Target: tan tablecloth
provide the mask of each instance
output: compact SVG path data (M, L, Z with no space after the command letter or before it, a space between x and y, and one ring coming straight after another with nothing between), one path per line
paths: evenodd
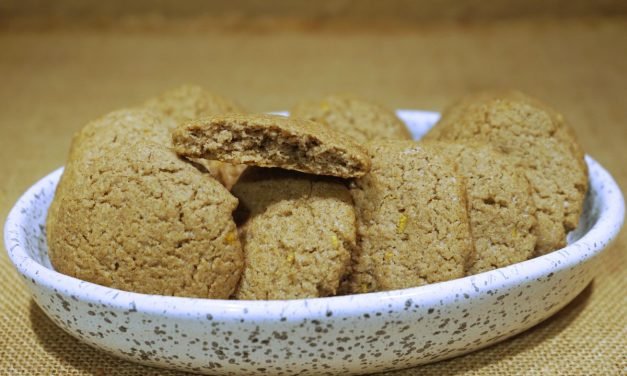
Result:
M586 151L608 168L622 186L627 187L627 19L610 19L555 21L516 21L470 26L436 26L399 30L306 30L250 32L221 31L135 31L129 34L118 31L0 31L0 217L4 219L18 195L40 177L63 164L72 133L94 117L120 107L129 106L164 89L187 82L200 84L239 101L252 110L263 111L286 109L299 99L334 92L350 92L398 108L440 109L457 96L470 91L492 87L515 87L548 101L568 116ZM593 284L554 317L523 334L477 353L432 365L401 371L400 375L550 374L627 375L626 262L627 230L623 232L616 242L606 251ZM0 374L119 375L176 374L136 365L110 357L76 341L56 327L34 303L2 251L0 267Z

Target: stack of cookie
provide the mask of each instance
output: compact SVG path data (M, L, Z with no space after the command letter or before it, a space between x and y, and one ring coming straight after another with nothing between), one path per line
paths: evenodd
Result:
M197 87L187 86L165 93L137 108L113 112L87 125L73 140L68 163L49 212L47 227L51 262L58 271L88 281L125 290L155 294L211 298L264 299L294 299L405 288L457 278L512 264L563 247L567 233L576 226L587 187L587 173L582 152L560 114L518 92L485 93L465 99L448 109L424 142L413 141L404 124L391 111L369 102L334 95L295 106L290 117L248 114L230 101Z

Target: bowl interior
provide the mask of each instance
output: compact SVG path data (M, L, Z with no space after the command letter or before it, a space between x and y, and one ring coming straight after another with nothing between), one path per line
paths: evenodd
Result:
M27 225L22 227L22 243L26 254L36 262L48 269L54 270L50 262L46 237L46 220L48 209L54 197L54 192L57 183L63 172L63 168L59 168L43 179L55 185L50 189L42 189L32 195L33 200L29 203L28 212L23 212L27 217Z
M443 291L454 291L461 292L469 289L471 279L476 282L480 280L492 281L495 275L504 274L538 276L546 270L547 261L551 261L551 255L563 252L567 256L572 249L579 249L582 242L595 252L599 251L616 236L622 224L624 213L624 204L620 191L609 174L591 158L586 157L590 172L590 189L585 201L584 212L580 220L579 227L568 235L568 242L571 246L540 257L493 271L455 280L407 289L350 296L351 300L356 305L371 305L378 300L388 302L398 300L402 302L406 296L428 296L436 291L439 297ZM5 229L5 243L11 258L20 273L27 279L37 279L39 283L52 289L61 286L87 300L95 300L102 296L111 295L111 291L123 293L125 299L118 299L119 305L136 300L142 300L158 306L164 304L180 307L182 301L189 298L165 297L124 292L101 286L93 285L87 294L83 288L91 284L54 272L49 260L45 231L46 213L53 198L55 187L64 169L60 168L50 174L34 185L22 196L9 215ZM345 297L330 297L310 299L286 301L281 305L273 305L267 301L234 301L203 299L194 299L194 308L200 312L213 304L228 305L230 310L259 309L260 315L272 311L280 312L284 307L308 304L308 313L317 312L323 316L330 304L337 306L345 302ZM406 110L398 113L405 121L416 139L425 134L438 118L436 113ZM564 267L582 261L576 257L559 263ZM346 306L338 309L350 314L352 307ZM511 279L509 283L516 283L515 279Z

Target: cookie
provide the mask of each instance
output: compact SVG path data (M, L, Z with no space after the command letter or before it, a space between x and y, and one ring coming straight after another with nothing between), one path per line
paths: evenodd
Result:
M394 112L374 103L357 99L335 95L331 95L320 100L303 102L296 105L290 112L290 117L302 118L325 124L331 128L347 135L357 142L361 144L374 140L393 139L401 139L411 140L412 138L405 124L396 116Z
M236 103L228 99L210 92L198 86L189 85L185 85L178 88L165 92L160 95L145 102L144 106L160 114L169 119L175 124L179 124L196 119L218 114L231 113L245 113L246 111ZM197 161L205 166L212 175L230 189L246 166L244 165L234 165L217 161L205 160L203 161Z
M208 91L199 86L191 85L183 85L183 86L167 91L156 97L150 99L145 102L143 106L174 120L178 124L194 119L205 117L217 114L234 113L242 113L246 112L236 103L228 99Z
M321 297L335 294L350 262L350 255L356 244L355 214L348 188L338 179L285 170L248 167L231 191L240 201L239 211L245 212L245 223L240 229L240 237L245 254L245 268L237 294L237 299L288 299Z
M186 123L176 128L172 133L174 146L177 153L185 157L211 159L238 164L244 164L265 167L277 167L320 175L327 175L348 178L364 175L370 169L370 161L364 150L347 136L333 131L323 125L302 119L294 119L276 115L258 114L254 115L228 114L214 116Z
M535 216L536 209L531 194L531 188L522 170L516 167L509 157L484 144L459 144L437 142L430 144L440 148L445 155L457 163L459 173L465 178L470 227L475 251L467 261L466 274L471 275L525 261L533 256L537 237L535 232L537 223Z
M465 98L444 112L441 119L425 139L431 139L463 142L469 140L489 143L498 150L510 156L518 167L522 168L532 187L534 203L537 209L538 235L535 253L539 255L558 249L566 245L566 234L577 226L588 184L586 166L582 150L577 142L573 131L565 122L563 116L545 105L519 92L507 91L505 92L487 92Z
M358 252L354 253L351 276L342 290L355 293L405 288L463 277L466 262L473 250L466 203L464 179L459 175L456 165L439 150L431 145L423 145L413 141L380 141L368 144L368 152L372 160L372 169L368 174L354 181L351 186L351 193L356 207L358 226Z
M178 158L174 152L164 146L147 142L140 142L111 152L95 153L68 163L64 177L68 188L54 198L58 209L47 218L47 235L51 263L57 271L83 280L118 289L143 293L205 298L229 298L234 292L243 268L243 254L232 217L237 201L225 188L208 174L200 172L192 165Z

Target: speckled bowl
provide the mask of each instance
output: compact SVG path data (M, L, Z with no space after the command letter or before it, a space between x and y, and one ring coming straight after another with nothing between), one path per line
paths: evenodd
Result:
M614 179L589 156L590 190L579 228L569 235L569 246L541 257L507 267L469 277L415 288L351 296L285 301L237 301L179 298L131 293L96 285L57 273L52 269L48 259L44 225L47 210L62 170L55 171L31 187L18 201L9 216L5 226L5 242L10 258L30 289L36 302L55 323L79 340L117 356L144 364L212 374L302 374L361 373L404 368L460 355L501 341L546 319L573 299L595 276L595 259L618 233L624 218L624 201ZM412 111L399 111L399 115L408 123L416 138L421 137L437 119L437 114Z

